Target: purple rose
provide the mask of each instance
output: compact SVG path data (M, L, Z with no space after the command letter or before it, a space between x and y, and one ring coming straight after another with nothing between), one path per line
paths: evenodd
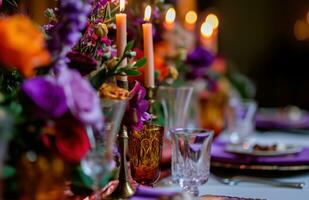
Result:
M67 100L67 102L69 109L73 115L75 117L83 123L86 124L91 125L97 128L97 129L101 129L103 125L103 118L101 110L100 101L98 96L96 92L92 87L88 81L82 77L78 71L66 68L62 68L57 75L57 81L64 89Z
M147 113L148 107L149 109L149 104L147 100L145 100L146 92L145 88L141 86L140 82L136 82L134 87L130 93L130 97L132 97L129 102L128 105L126 113L126 122L128 126L136 130L141 130L145 121L149 121L151 117L149 113Z
M193 50L190 54L188 54L186 62L189 66L190 67L190 71L187 75L188 78L191 79L201 78L205 75L207 68L211 65L214 60L214 55L208 51L204 48L200 46L199 46Z
M83 76L88 74L95 70L97 67L97 61L91 57L89 56L76 51L71 51L68 55L69 60L71 60L68 63L68 67L74 69L78 70Z
M54 78L50 76L43 77L38 77L33 79L27 80L22 84L21 89L21 99L24 104L27 105L26 108L27 111L32 113L36 118L44 119L51 118L58 118L65 114L64 113L68 111L68 107L66 101L66 97L63 88L59 86Z

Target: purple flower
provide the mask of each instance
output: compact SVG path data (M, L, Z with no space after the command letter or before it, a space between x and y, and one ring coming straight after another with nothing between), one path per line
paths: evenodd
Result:
M25 107L28 112L32 113L35 118L43 119L52 118L58 118L68 111L68 107L66 101L66 97L63 88L59 86L54 78L49 76L39 77L33 79L27 80L22 84L21 89L21 98L22 102L26 105Z
M96 0L93 2L94 4L93 8L94 7L93 11L96 15L98 11L106 6L107 3L111 1L112 0Z
M66 68L62 68L57 75L57 81L64 89L68 106L70 111L73 115L76 118L80 121L85 124L94 126L98 129L101 129L103 125L103 118L101 110L100 101L95 90L92 87L88 81L82 77L78 71Z
M97 68L97 61L91 57L89 56L76 51L71 51L68 55L69 60L68 66L69 68L78 70L83 76L88 74Z
M58 23L48 31L50 38L48 41L48 47L55 58L55 68L63 65L58 63L63 61L60 60L64 59L67 54L76 44L80 39L82 35L81 32L86 26L88 21L88 16L91 10L91 0L59 0L59 7L57 13Z
M145 100L146 92L145 88L141 86L140 82L136 82L134 87L130 93L130 97L131 97L130 101L129 101L126 113L126 120L127 126L128 126L136 130L140 130L143 128L143 124L145 121L149 121L151 117L149 113L147 113L148 107L149 109L149 104L147 100Z
M193 50L190 54L188 54L186 62L190 67L190 71L187 75L188 78L191 79L201 78L204 77L207 69L212 63L214 60L214 55L212 54L204 48L200 46L199 46Z
M26 109L31 113L33 113L34 117L42 119L54 118L61 118L68 110L74 117L85 125L90 125L98 129L101 129L103 125L103 118L99 98L89 82L80 75L78 71L69 69L66 67L62 67L55 76L43 76L28 80L23 83L21 87L21 100L27 105Z

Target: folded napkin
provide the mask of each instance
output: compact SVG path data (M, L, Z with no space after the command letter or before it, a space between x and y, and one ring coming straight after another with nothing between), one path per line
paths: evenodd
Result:
M297 154L286 155L269 157L263 157L247 155L242 155L231 153L225 151L225 146L227 143L220 141L215 141L212 146L211 157L212 161L216 161L235 164L251 164L272 165L309 165L309 148L303 148L301 152Z
M266 114L262 112L258 113L255 118L256 128L261 129L267 129L265 130L272 129L279 129L283 130L290 129L309 129L309 113L305 112L304 111L300 117L296 119L291 118L287 113L283 114L274 111L272 112L270 111L266 113Z
M147 200L168 199L173 199L171 198L177 197L181 198L182 194L177 191L172 191L160 188L154 188L143 186L139 186L136 191L136 192L133 197L129 198L132 200L138 200L142 199Z

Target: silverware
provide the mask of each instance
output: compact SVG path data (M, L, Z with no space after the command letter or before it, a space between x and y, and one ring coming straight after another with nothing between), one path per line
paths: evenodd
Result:
M242 182L250 182L266 184L278 187L284 187L302 189L305 185L305 183L303 182L293 182L281 181L273 179L256 177L246 176L236 176L229 178L225 178L214 176L216 180L217 180L222 183L225 184L233 186L237 185Z

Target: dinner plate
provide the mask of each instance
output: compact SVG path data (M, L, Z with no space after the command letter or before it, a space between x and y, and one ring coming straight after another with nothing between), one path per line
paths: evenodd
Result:
M296 145L280 144L275 144L275 148L272 148L274 144L257 144L253 143L249 144L229 144L225 146L225 150L226 152L240 154L254 156L281 156L285 155L294 154L301 152L302 148L302 147Z
M304 171L308 171L309 169L309 165L267 165L251 164L253 165L247 164L227 163L215 161L211 161L211 166L217 168L230 169L239 170L256 171L260 171L279 172L291 172Z

